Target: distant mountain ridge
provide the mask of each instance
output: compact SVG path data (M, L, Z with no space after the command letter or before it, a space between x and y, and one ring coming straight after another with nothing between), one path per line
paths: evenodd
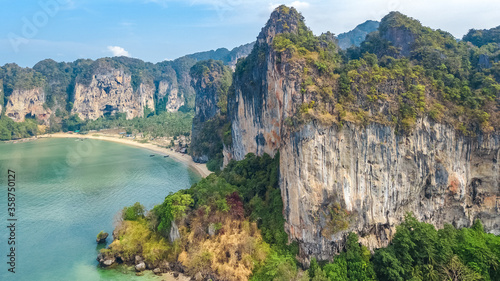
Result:
M381 22L370 20L368 20L363 23L356 26L353 30L343 33L342 33L337 36L338 40L338 44L340 48L344 50L350 47L354 46L359 47L369 33L373 32L377 30Z
M192 58L198 61L211 60L219 60L226 64L234 69L238 60L239 59L247 56L251 52L255 42L252 42L236 47L231 50L224 48L220 48L216 50L213 50L186 55L187 57Z
M468 33L464 36L462 40L470 42L479 47L492 43L494 43L498 44L498 41L500 41L500 26L497 26L497 27L489 29L475 30L477 29L470 29Z
M73 62L57 62L51 59L40 61L32 68L23 68L15 64L6 64L0 68L0 112L18 123L24 121L26 116L35 117L44 125L59 124L75 114L84 120L93 119L116 114L124 114L128 119L144 116L145 111L164 112L188 111L194 109L195 92L191 84L190 69L200 60L219 60L233 69L239 59L245 57L251 52L254 42L229 50L225 48L191 54L173 60L156 63L145 62L139 59L124 57L101 58L96 60L80 59Z

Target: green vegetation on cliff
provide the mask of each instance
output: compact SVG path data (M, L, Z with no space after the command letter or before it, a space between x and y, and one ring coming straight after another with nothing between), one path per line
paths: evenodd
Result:
M470 228L457 229L449 224L442 229L436 230L433 225L417 221L411 214L407 215L404 222L398 226L391 244L386 248L379 249L372 255L368 249L360 244L357 235L353 233L347 235L345 246L340 254L332 258L332 262L318 262L313 258L307 271L303 272L295 257L299 252L296 244L288 244L288 237L284 230L283 205L278 183L278 157L272 159L266 155L259 157L249 153L244 160L230 163L223 171L209 176L190 188L167 196L163 203L146 213L140 204L125 208L123 214L124 221L117 229L119 236L102 254L121 258L125 263L133 263L135 255L141 256L155 268L163 262L178 263L190 275L201 273L203 277L215 280L309 280L314 281L365 280L500 280L500 237L485 233L479 220Z
M64 62L58 63L50 59L49 59L38 62L33 68L33 70L41 74L47 82L44 88L46 95L45 99L46 101L46 105L50 108L58 108L61 110L66 111L68 98L74 89L73 82L76 74L72 65Z
M3 80L3 85L4 100L0 101L4 106L7 101L6 99L12 94L14 90L30 90L37 87L43 87L46 81L43 75L32 69L28 68L22 68L15 64L7 64L0 68L0 81Z
M495 27L488 30L478 30L472 29L463 37L463 41L467 41L479 47L482 47L483 45L487 45L491 43L496 43L497 45L500 41L500 26Z
M199 62L191 68L190 75L192 78L192 85L197 93L196 102L196 114L193 120L192 140L192 144L190 148L190 155L198 162L208 162L207 166L211 171L215 171L219 170L223 162L223 144L230 144L230 125L227 115L227 102L228 96L232 83L232 71L220 61L208 60Z
M11 119L4 115L0 117L0 141L6 141L14 139L27 138L35 136L39 133L38 128L38 124L36 120L32 118L28 118L23 122L15 122Z
M335 257L332 263L321 263L321 267L312 262L309 271L312 280L329 280L333 281L350 280L384 280L388 281L419 280L428 280L432 281L445 280L500 280L500 271L498 267L500 263L500 237L485 233L479 220L470 228L457 229L449 224L445 225L443 229L437 230L431 224L419 222L411 215L407 215L404 222L396 228L396 233L391 244L386 248L378 249L373 256L364 246L359 246L357 234L349 234L345 248L345 252Z
M451 34L445 32L424 27L418 21L405 16L397 12L393 12L383 18L378 31L371 33L359 48L354 48L338 53L333 40L326 34L319 37L313 36L301 20L296 30L285 31L274 38L272 45L277 54L280 63L293 64L295 69L301 69L301 91L305 102L298 108L296 116L286 122L296 128L312 118L326 124L336 123L341 125L345 121L353 122L361 125L376 122L392 125L399 131L404 132L411 131L418 117L430 116L434 121L448 123L467 135L474 135L479 132L489 133L500 127L500 114L497 106L500 95L500 81L498 57L500 53L497 44L486 45L481 48L462 42L457 42ZM246 61L241 63L241 68L251 63ZM254 51L249 58L258 52Z
M219 280L246 280L254 273L253 280L269 280L266 276L272 275L278 277L289 270L298 271L294 256L299 252L296 244L288 245L288 237L284 230L283 205L278 184L278 158L273 159L266 155L260 158L250 153L244 160L230 163L223 171L209 176L190 188L167 196L162 204L156 206L144 216L141 215L142 207L137 204L124 210L124 223L118 227L121 236L102 252L106 255L119 256L127 263L136 255L141 255L156 266L163 260L173 263L180 262L188 274L194 275L199 272L204 276ZM266 269L277 265L281 264L281 268L274 268L274 273L270 273ZM157 251L147 250L154 244ZM176 241L166 243L167 239Z

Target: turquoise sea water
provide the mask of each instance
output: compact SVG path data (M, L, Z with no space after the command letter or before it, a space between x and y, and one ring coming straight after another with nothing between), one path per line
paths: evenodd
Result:
M122 273L117 270L103 270L99 268L95 259L99 249L95 241L96 235L102 230L109 233L108 244L112 239L111 234L121 209L136 202L141 202L148 209L161 202L168 193L187 188L200 179L198 175L182 164L160 155L150 158L150 151L115 143L94 140L54 139L44 139L31 142L14 144L8 143L0 143L0 227L0 254L0 280L35 280L39 281L76 280L158 280L153 276L136 277L133 272ZM15 219L15 244L16 255L15 274L9 272L8 255L10 251L8 243L10 233L7 227L9 223L8 200L8 169L15 171Z

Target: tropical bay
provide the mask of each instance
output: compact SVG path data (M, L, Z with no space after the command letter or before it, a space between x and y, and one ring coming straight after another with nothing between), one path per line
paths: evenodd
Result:
M16 174L16 215L17 219L16 256L16 280L135 280L135 273L121 269L122 273L117 270L100 270L95 259L100 248L95 241L96 235L102 230L111 234L121 211L123 207L139 201L147 208L151 208L171 192L189 187L201 178L186 165L161 156L151 157L150 151L125 145L98 140L60 139L41 139L36 141L21 143L0 143L0 170L4 173L12 169ZM9 281L12 273L5 271L0 274L0 279ZM7 222L7 212L0 212L0 220ZM9 245L2 243L1 248L3 253L7 252ZM0 185L3 191L7 189L7 181L2 181ZM2 241L7 241L7 232L2 232ZM2 264L7 263L7 256L2 256ZM113 240L110 234L108 244ZM145 275L141 280L149 280Z

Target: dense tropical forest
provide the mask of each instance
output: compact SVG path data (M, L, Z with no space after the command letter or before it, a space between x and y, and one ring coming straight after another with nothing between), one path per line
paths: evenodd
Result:
M45 133L76 131L84 134L90 131L98 131L104 129L110 129L121 128L128 134L140 134L146 137L150 137L154 138L161 137L176 137L182 135L189 136L191 131L193 112L179 112L175 113L163 112L159 114L150 113L146 118L137 117L129 120L122 114L118 114L108 117L102 117L95 120L82 120L76 115L72 115L64 119L62 124L53 123L47 128L41 127L35 118L28 118L23 122L15 122L6 116L0 117L0 140L7 140L25 138L34 136Z

